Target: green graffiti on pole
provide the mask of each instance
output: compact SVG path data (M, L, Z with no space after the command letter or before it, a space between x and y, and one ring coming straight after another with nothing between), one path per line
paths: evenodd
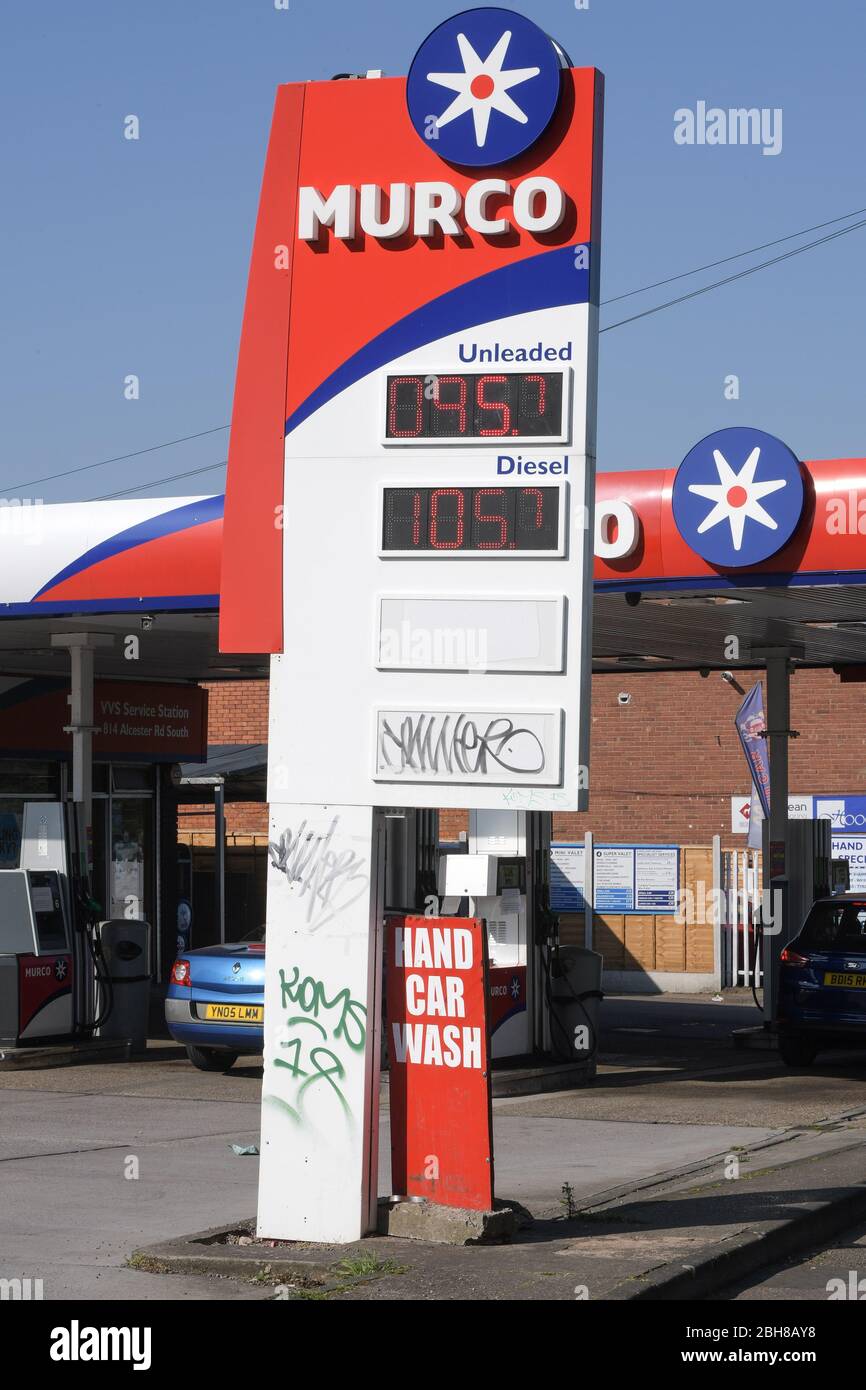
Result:
M274 1057L273 1066L289 1071L298 1084L291 1101L271 1095L294 1119L301 1121L304 1094L315 1083L325 1082L331 1089L345 1115L351 1119L353 1114L339 1083L345 1079L346 1069L340 1054L346 1048L355 1053L362 1052L366 1041L366 1007L352 997L349 988L344 988L329 998L323 982L308 975L302 979L298 967L293 967L290 979L282 968L279 972L282 1008L288 1013L290 1008L302 1010L286 1018L279 1031L279 1047L287 1055Z

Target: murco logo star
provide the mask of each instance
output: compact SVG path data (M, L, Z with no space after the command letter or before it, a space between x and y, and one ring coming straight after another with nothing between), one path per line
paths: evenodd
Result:
M559 98L561 82L561 58L553 43L539 27L520 14L500 8L478 8L449 18L429 35L416 53L407 80L406 97L410 118L419 136L443 158L453 163L472 166L496 166L512 159L530 147L549 125Z

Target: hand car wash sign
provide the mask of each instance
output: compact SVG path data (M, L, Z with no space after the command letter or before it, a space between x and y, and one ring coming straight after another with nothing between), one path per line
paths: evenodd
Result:
M271 822L265 1056L259 1230L269 1235L350 1240L366 1229L362 1203L375 1215L375 1152L381 934L379 806L582 808L586 799L593 485L602 80L595 70L570 68L560 49L531 20L507 10L484 7L447 19L420 45L407 77L292 84L278 90L265 170L243 323L229 455L220 616L222 651L270 651L269 797ZM444 1021L442 1067L434 1060L436 1026L426 1027L419 1067L453 1075ZM461 1072L476 1054L460 1032Z
M440 1204L487 1211L493 1204L493 1151L487 1027L485 1008L487 930L479 919L402 917L389 919L387 958L390 1077L391 1184L393 1192L412 1197L423 1197Z

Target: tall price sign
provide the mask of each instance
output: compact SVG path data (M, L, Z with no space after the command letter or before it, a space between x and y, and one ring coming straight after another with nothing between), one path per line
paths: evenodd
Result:
M292 84L278 90L257 223L241 343L229 457L221 605L221 649L271 652L269 779L272 831L266 1018L290 1029L266 1047L260 1228L271 1235L356 1234L373 1220L378 948L377 806L582 809L587 793L602 79L594 68L572 68L562 49L524 15L487 7L448 18L421 43L406 76ZM319 1013L302 1025L283 986L295 971L322 991ZM345 989L364 1014L364 1038L353 1052L336 1004ZM334 1199L340 1217L322 1216L315 1176L353 1172ZM314 1040L331 1081L309 1077L313 1024L327 1032ZM304 1053L307 1075L290 1078L281 1062Z

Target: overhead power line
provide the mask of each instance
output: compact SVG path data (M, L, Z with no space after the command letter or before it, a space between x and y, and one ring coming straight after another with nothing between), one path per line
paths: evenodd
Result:
M157 451L182 443L187 442L218 432L229 429L229 425L204 430L142 449L89 464L81 465L74 468L28 481L5 486L10 491L17 489L32 487L44 482L60 479L117 462L124 461Z
M111 493L88 499L88 501L110 500L162 484L217 470L227 465L227 459L218 463L190 470L147 482Z
M599 332L604 333L646 317L709 292L714 289L733 282L843 236L866 225L866 217L860 221L792 250L699 288L601 328Z
M695 268L687 272L683 272L601 301L601 307L677 281L733 261L796 238L866 213L866 206L827 221L803 229L799 231L770 241Z

